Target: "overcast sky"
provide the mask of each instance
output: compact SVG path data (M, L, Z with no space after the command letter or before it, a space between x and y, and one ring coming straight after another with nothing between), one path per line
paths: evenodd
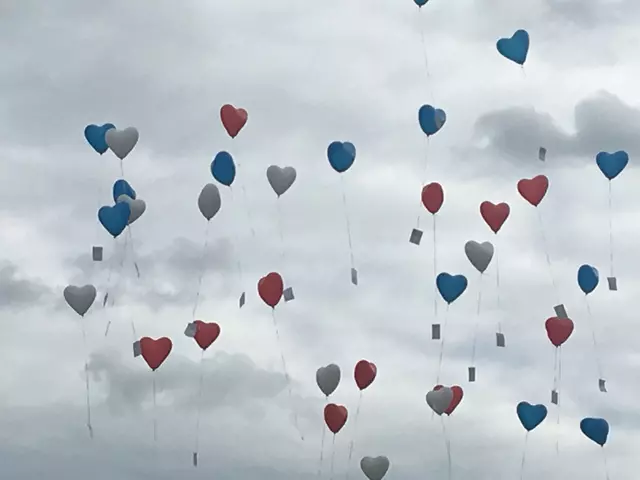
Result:
M640 67L636 52L640 6L635 0L530 0L526 6L510 0L431 0L420 12L411 0L248 1L0 0L0 312L0 469L9 480L54 479L305 479L318 478L324 400L315 383L316 368L335 361L342 369L344 379L332 399L349 407L350 419L335 439L334 478L347 477L349 442L355 441L349 477L365 478L357 465L363 456L387 455L392 465L386 479L447 479L447 454L440 419L433 419L424 396L435 385L441 344L430 339L431 323L444 323L445 308L441 299L434 319L432 218L419 203L421 184L437 180L445 189L445 203L437 218L437 270L467 275L470 288L449 308L441 383L464 387L464 401L446 422L455 479L503 480L519 478L525 435L514 410L521 400L548 405L549 417L528 438L524 478L605 479L604 456L578 429L582 417L602 416L612 425L606 452L611 480L636 480L640 460L634 447L640 432L638 369L637 278L637 199L640 111L634 99ZM192 315L207 224L197 208L198 194L211 177L210 161L219 150L230 150L240 167L232 190L221 187L223 207L211 222L198 319L219 322L223 334L205 354L199 468L192 467L201 351L183 332ZM116 244L96 220L99 206L112 204L111 186L120 175L120 163L110 151L101 157L83 139L85 125L108 123L140 130L140 142L124 162L125 175L148 209L132 228L133 242L124 250L124 234ZM550 402L555 354L543 327L558 302L564 303L577 328L562 350L561 414ZM629 167L612 182L614 257L619 292L608 292L604 278L609 273L608 185L594 162L597 152L624 149L631 155ZM156 373L157 407L153 407L151 371L141 358L132 358L132 320L138 336L171 337L174 351ZM274 269L293 287L297 299L276 308L282 347L277 342L269 308L258 299L256 281ZM482 281L463 253L466 240L493 241L500 259L500 309L494 262ZM88 353L83 346L80 318L62 300L64 286L96 284L99 298L85 318ZM529 30L532 44L524 70L497 54L495 42L521 28ZM549 175L551 187L538 212L517 195L516 181L542 173ZM358 150L354 166L341 177L327 163L326 148L332 140L352 141ZM417 123L417 109L427 102L447 111L447 124L427 145ZM277 202L264 174L270 164L296 167L298 180ZM512 214L496 238L479 216L479 203L508 201ZM233 141L220 125L219 108L227 102L249 110L249 122ZM590 298L592 322L575 278L582 263L598 266L603 281ZM378 379L364 392L355 431L359 392L353 380L353 365L363 358L377 363ZM84 359L90 356L94 440L89 440L85 424ZM351 285L343 190L346 198L360 286ZM609 393L599 393L592 324ZM407 242L419 214L425 234L420 247ZM476 384L466 382L477 324ZM327 433L321 478L330 479L331 435ZM292 379L292 398L288 394L280 360L281 348ZM105 245L105 262L91 262L91 246ZM506 334L507 348L494 347L498 321ZM101 300L107 290L116 304L103 309ZM546 164L536 159L539 146L548 148ZM428 71L425 66L420 30L424 29ZM247 304L240 311L237 297L246 290ZM481 315L476 314L478 289L482 288ZM306 438L301 442L293 416Z

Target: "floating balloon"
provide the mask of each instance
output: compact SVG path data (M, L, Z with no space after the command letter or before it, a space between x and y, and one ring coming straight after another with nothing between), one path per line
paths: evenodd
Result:
M444 413L450 416L460 403L462 401L464 393L460 386L455 385L455 386L450 387L453 394L452 400L449 405L444 411ZM434 388L436 391L441 389L444 387L441 385L436 385Z
M426 402L435 413L440 416L449 408L453 399L454 394L451 388L447 387L440 387L442 388L435 389L427 393L426 398Z
M603 446L606 444L609 432L609 425L607 421L601 418L584 418L580 423L580 428L585 436L599 445Z
M135 191L127 181L123 179L119 179L114 183L113 188L113 200L117 203L118 198L122 195L126 195L131 198L135 200L137 196Z
M330 396L337 388L340 382L341 376L341 372L339 366L335 364L331 364L319 368L316 373L316 381L319 388L326 397Z
M290 167L290 166L282 168L276 165L272 165L268 167L266 174L268 181L274 191L279 198L283 194L292 186L296 179L297 173L294 167Z
M158 369L161 364L165 361L172 349L172 343L170 339L166 337L163 337L156 340L148 337L144 337L140 339L140 350L142 356L150 368L154 371Z
M465 244L465 253L470 262L480 273L484 273L488 267L494 254L494 246L489 242L478 243L478 242L471 240Z
M422 202L426 209L432 214L436 214L440 209L443 204L444 200L444 192L442 187L438 182L433 182L423 187L421 196Z
M484 201L480 206L480 212L482 217L496 235L510 214L510 206L506 203L501 203L496 205L488 201Z
M146 208L146 203L141 199L133 199L127 195L124 194L117 198L117 203L127 203L130 208L130 213L128 221L129 225L133 223L145 212Z
M236 167L232 156L227 151L220 151L214 158L211 165L211 171L215 180L226 186L231 186L236 176Z
M522 197L534 206L538 206L546 194L549 186L549 179L544 175L539 175L531 179L523 179L518 182L517 187L518 191Z
M84 131L84 135L86 139L91 146L95 151L101 155L107 151L109 147L107 145L105 136L107 131L116 127L112 124L108 123L101 126L91 124L86 127Z
M344 142L334 141L328 146L327 153L328 159L330 164L338 173L342 173L348 170L354 163L356 155L356 150L354 145L349 142Z
M627 165L629 160L628 154L624 151L618 151L614 153L601 152L596 155L596 163L607 179L611 180L617 177L624 169Z
M441 109L437 109L430 105L424 105L419 109L418 116L419 124L423 132L428 136L434 135L436 133L443 127L446 122L446 113Z
M537 427L546 417L548 412L545 406L540 404L536 405L532 405L525 401L518 403L516 411L519 419L524 428L528 431L531 431Z
M577 278L578 284L581 290L586 294L588 294L595 290L599 282L599 275L598 270L594 267L586 264L581 266L578 270Z
M119 130L115 128L109 129L106 131L105 138L107 145L118 158L122 160L131 152L136 145L139 139L139 131L134 127L129 127L123 130Z
M221 198L218 187L211 183L204 186L198 198L198 207L203 216L209 221L218 213L221 207Z
M216 322L206 323L200 320L196 320L195 323L196 327L196 331L194 337L195 340L202 350L206 350L219 336L221 331L220 327Z
M226 104L221 107L220 115L223 126L231 138L235 138L246 123L248 119L248 115L247 111L241 108L236 109L235 107L229 104Z
M554 346L559 347L566 342L571 335L574 329L574 324L572 320L568 318L551 317L545 322L545 326L547 333L549 339Z
M273 308L278 304L283 294L284 285L282 277L277 272L272 272L259 280L258 285L258 293L262 300L269 306Z
M449 304L453 303L466 289L468 283L466 277L463 275L457 275L453 276L448 273L444 272L438 275L436 279L436 285L438 290L445 301Z
M371 362L364 360L360 360L356 365L354 371L354 376L356 383L358 387L361 391L365 389L375 380L377 373L377 369L375 364Z
M98 214L99 221L108 232L115 238L121 234L128 224L131 211L130 205L124 201L113 206L105 206L99 209Z
M419 7L421 7L427 4L428 2L428 0L414 0L415 4Z
M68 305L80 316L84 316L90 308L94 302L97 294L95 286L91 285L85 285L81 287L70 285L63 290L63 295Z
M517 30L512 36L511 38L502 38L498 40L496 45L499 53L506 58L520 65L525 63L528 53L530 40L528 32L524 30Z
M390 460L385 456L379 456L374 458L366 456L362 458L360 463L361 469L365 475L369 480L382 480L388 471L390 466Z
M325 406L324 410L324 414L325 422L329 429L333 434L337 434L342 428L345 424L347 420L348 416L348 411L344 406L331 403Z

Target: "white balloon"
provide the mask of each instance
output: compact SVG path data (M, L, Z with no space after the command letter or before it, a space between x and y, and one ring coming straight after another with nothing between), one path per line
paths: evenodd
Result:
M370 457L363 457L360 463L362 471L369 480L382 480L388 471L390 466L390 460L385 456L379 456L374 458Z
M86 285L81 287L70 285L64 289L63 294L64 297L69 306L77 313L81 316L84 316L92 305L95 300L97 293L96 288L92 285Z
M325 396L329 396L335 391L339 384L341 377L341 372L339 366L335 364L330 364L324 367L321 367L317 370L316 379L318 386Z
M472 240L465 243L465 253L470 262L480 273L484 273L488 267L494 254L494 246L489 242L478 243L478 242Z
M116 203L120 203L124 202L129 204L130 208L130 212L128 224L131 224L137 220L144 213L146 209L146 204L143 200L138 198L134 199L125 194L121 194L117 199Z
M276 165L272 165L268 167L266 174L268 181L274 191L279 197L283 194L292 186L296 179L297 175L295 168L290 166L282 168Z
M204 186L198 198L198 206L203 216L209 221L217 214L221 207L221 198L218 187L214 183L210 183Z
M442 415L450 405L454 395L452 389L448 387L442 387L442 388L428 392L426 396L426 402L437 415Z
M113 128L108 130L105 135L106 144L118 158L122 160L131 152L138 142L139 136L138 130L134 127L129 127L121 131L115 128Z

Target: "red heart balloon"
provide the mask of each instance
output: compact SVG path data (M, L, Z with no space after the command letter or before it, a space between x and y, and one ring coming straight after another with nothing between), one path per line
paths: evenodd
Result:
M229 104L226 104L221 107L220 114L222 123L228 134L234 139L246 123L248 119L248 115L247 111L241 108L237 109L233 106Z
M359 389L363 390L369 386L373 382L376 377L377 369L374 363L364 360L360 360L356 365L354 371L354 375L356 383Z
M196 332L194 338L198 345L204 350L205 350L217 339L220 334L220 326L214 322L210 323L206 323L200 320L196 320L194 323L196 324Z
M284 286L282 277L277 272L272 272L259 280L258 285L258 291L259 295L264 302L273 308L278 304L283 294Z
M332 403L325 406L324 410L324 414L325 422L331 432L334 434L338 433L346 423L348 415L348 412L345 406L334 404Z
M545 325L548 337L552 344L557 347L561 346L571 335L574 329L574 324L572 320L568 318L551 317L546 320Z
M506 203L501 203L496 205L488 201L484 201L480 206L480 212L482 217L495 234L499 231L510 214L510 206Z
M450 416L460 403L463 397L463 391L461 387L457 385L450 387L453 393L453 397L452 400L447 408L444 413ZM436 385L434 388L436 391L444 387L441 385Z
M444 201L444 194L442 186L438 182L433 182L423 187L421 196L423 204L428 211L432 214L436 214L440 209Z
M518 191L522 197L534 206L538 206L546 194L549 186L549 179L544 175L539 175L531 179L522 179L518 182L517 187Z
M165 361L172 349L172 342L168 337L163 337L156 340L148 337L144 337L140 339L140 348L142 356L150 368L154 371Z

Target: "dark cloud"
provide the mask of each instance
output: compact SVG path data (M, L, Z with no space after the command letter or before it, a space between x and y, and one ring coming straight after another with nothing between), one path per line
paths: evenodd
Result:
M10 263L5 262L0 268L0 307L19 308L28 308L34 306L46 297L52 294L51 290L45 285L41 281L25 278L18 273L18 267Z

